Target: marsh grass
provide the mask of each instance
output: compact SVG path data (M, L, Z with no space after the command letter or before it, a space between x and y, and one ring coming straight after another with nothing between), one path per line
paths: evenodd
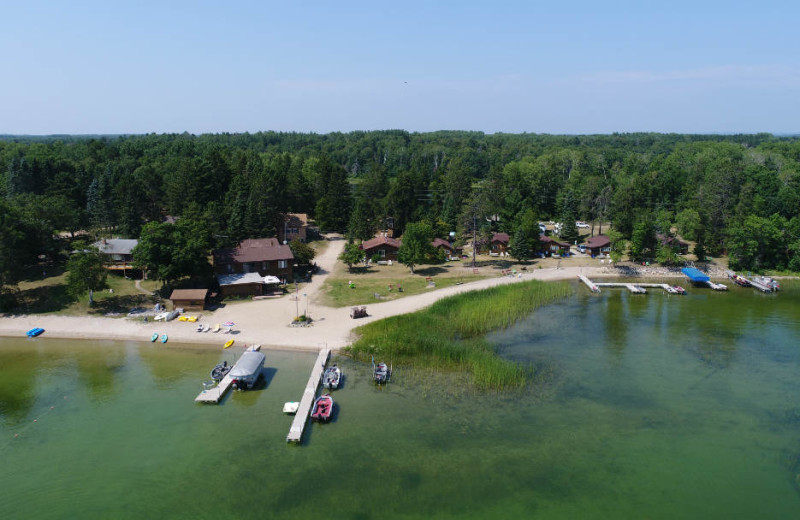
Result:
M572 290L567 283L549 283L530 281L461 294L440 300L427 309L410 314L392 317L359 327L356 332L361 337L345 351L358 360L369 361L373 355L381 360L414 367L438 370L469 372L472 385L483 390L498 390L524 387L534 375L534 369L500 358L483 336L490 331L510 326L539 307L568 296Z

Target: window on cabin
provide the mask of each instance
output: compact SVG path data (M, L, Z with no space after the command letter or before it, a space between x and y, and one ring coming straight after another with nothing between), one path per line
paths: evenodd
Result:
M378 251L381 258L385 258L386 256L386 250L382 249Z
M287 261L285 260L279 260L278 263L278 267L279 269L283 269L287 267Z

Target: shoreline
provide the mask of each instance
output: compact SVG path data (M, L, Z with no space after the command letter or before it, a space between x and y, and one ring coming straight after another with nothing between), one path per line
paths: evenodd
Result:
M148 341L154 332L167 333L169 340L165 347L175 343L220 348L227 339L235 339L235 346L260 344L262 348L293 351L313 351L326 346L336 353L353 342L353 329L376 320L420 310L443 298L460 293L488 288L498 285L532 280L549 281L577 280L580 274L593 278L673 278L684 277L679 269L650 266L620 267L567 267L532 270L520 273L516 278L505 276L490 278L435 290L382 303L367 303L369 316L355 320L350 318L350 307L332 308L317 303L318 290L309 295L311 302L305 302L314 321L312 326L295 328L289 325L295 313L294 300L286 299L253 301L217 310L211 315L201 313L198 322L209 323L234 321L233 334L195 332L197 323L172 321L168 323L104 317L44 315L17 315L0 318L0 337L24 337L26 331L36 327L45 328L45 338L77 340ZM708 274L713 278L725 277L713 271Z

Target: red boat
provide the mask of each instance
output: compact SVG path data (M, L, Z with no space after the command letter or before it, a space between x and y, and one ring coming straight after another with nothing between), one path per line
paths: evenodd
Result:
M332 416L334 405L333 398L329 395L322 395L316 400L312 409L311 417L313 421L324 422L328 422Z

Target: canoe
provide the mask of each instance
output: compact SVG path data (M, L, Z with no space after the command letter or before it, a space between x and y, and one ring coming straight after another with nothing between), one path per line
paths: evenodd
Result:
M167 343L168 339L168 336L165 332L161 337L161 342L163 343Z
M226 349L230 347L234 344L234 339L231 339L225 343L223 348Z
M152 334L151 338L151 342L155 342L158 338L159 336L160 335L156 332Z
M45 330L45 329L37 327L26 332L27 337L36 337L42 334Z

